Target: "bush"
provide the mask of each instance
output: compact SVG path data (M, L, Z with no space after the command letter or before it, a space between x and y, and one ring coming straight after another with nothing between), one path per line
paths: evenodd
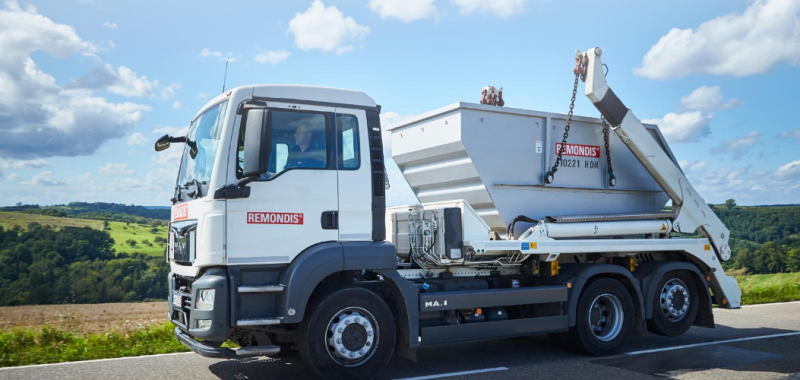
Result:
M189 351L173 337L173 324L168 322L158 325L141 328L125 333L118 331L93 334L79 335L46 325L38 329L28 329L18 328L0 333L0 367L27 365L131 356L148 355Z

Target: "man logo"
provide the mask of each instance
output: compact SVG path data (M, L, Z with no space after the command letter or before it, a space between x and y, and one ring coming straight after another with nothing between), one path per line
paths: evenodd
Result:
M425 303L425 307L436 307L447 306L447 300L445 300L444 299L443 304L439 305L441 304L437 301L426 301Z

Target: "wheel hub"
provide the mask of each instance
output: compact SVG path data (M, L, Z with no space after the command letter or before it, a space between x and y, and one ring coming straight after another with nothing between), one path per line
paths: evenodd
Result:
M624 314L622 305L618 298L611 294L602 294L594 299L589 310L589 317L590 327L596 338L602 341L610 341L616 338L620 333L624 319Z
M359 364L370 356L374 351L378 324L369 312L360 308L347 308L338 312L331 320L328 325L326 341L332 358L341 364L350 366Z
M673 322L677 322L683 319L687 314L690 303L690 297L685 283L679 279L675 278L666 282L661 292L660 298L661 308L663 313L667 319Z

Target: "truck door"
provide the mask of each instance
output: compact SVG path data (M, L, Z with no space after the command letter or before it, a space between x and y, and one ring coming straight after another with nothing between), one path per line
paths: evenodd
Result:
M269 102L268 118L271 129L271 151L267 173L249 184L250 194L248 198L231 199L227 201L226 257L228 265L286 263L307 248L321 242L338 240L337 220L338 208L338 198L335 119L335 109L330 107L288 104ZM237 178L241 177L241 171L243 134L240 126L238 135Z
M337 149L338 155L339 223L339 239L343 241L354 240L368 241L372 239L372 215L371 204L372 200L371 173L366 115L364 110L341 108L336 108Z

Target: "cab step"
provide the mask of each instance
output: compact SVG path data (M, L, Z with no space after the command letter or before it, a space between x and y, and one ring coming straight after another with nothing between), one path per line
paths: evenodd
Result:
M238 290L239 293L261 293L278 292L282 292L286 286L282 284L267 284L265 285L261 285L239 286Z
M237 321L237 326L241 327L252 326L258 326L271 325L280 324L281 318L261 318L259 319L241 319Z

